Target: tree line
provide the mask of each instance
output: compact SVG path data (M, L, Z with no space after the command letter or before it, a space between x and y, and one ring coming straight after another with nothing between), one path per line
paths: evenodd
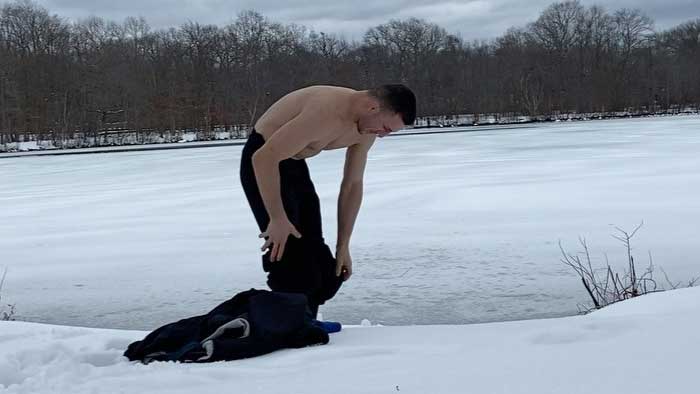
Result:
M16 140L20 133L67 135L75 133L97 133L112 129L161 131L192 130L211 131L214 127L251 124L275 100L291 90L313 84L343 85L360 89L397 81L412 87L419 100L418 115L441 115L475 113L513 113L533 116L569 112L596 112L664 109L700 103L700 18L664 31L655 31L653 20L638 9L607 10L599 6L584 7L579 1L553 3L528 25L510 28L500 37L485 41L466 41L435 24L418 18L390 21L367 30L360 41L349 41L336 35L310 30L300 25L275 23L255 11L244 11L224 27L190 22L176 28L153 30L144 18L129 17L120 23L95 17L70 22L31 2L24 0L3 4L0 16L0 143Z

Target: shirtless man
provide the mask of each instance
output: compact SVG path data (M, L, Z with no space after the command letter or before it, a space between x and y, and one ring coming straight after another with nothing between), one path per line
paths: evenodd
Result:
M240 172L242 185L265 242L261 249L267 253L263 257L263 268L268 274L268 285L273 290L306 294L314 318L319 306L336 294L342 282L352 276L352 262L349 250L350 238L361 203L363 191L363 178L368 152L375 140L414 123L416 108L415 95L403 85L384 85L374 89L359 91L347 88L331 86L312 86L289 93L273 104L257 121L242 152ZM320 206L305 160L321 151L347 147L343 176L338 199L338 227L335 259L322 237Z

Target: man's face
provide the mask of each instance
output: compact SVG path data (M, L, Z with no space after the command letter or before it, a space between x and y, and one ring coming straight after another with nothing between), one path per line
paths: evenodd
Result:
M389 111L381 111L374 114L370 114L358 122L358 130L360 134L375 134L380 138L385 136L392 132L399 130L405 127L400 114Z

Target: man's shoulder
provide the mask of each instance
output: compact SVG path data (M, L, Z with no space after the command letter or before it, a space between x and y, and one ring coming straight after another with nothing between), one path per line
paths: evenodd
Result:
M356 90L349 87L342 86L336 85L324 85L320 84L318 85L311 85L297 89L296 91L314 91L312 90L321 91L325 91L346 92L356 92Z
M317 85L309 88L309 90L302 93L299 97L300 110L297 116L312 118L319 122L325 126L334 125L338 122L340 118L344 119L347 109L350 104L350 94L353 90L346 88L322 85Z
M312 85L295 91L304 102L312 102L316 105L332 105L338 101L344 100L350 97L352 93L357 92L354 90L346 87L329 85Z

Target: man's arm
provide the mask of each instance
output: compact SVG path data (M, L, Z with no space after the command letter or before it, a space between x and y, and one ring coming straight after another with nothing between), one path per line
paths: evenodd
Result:
M336 247L336 256L338 260L337 272L338 276L343 267L347 270L346 279L351 275L351 262L349 256L349 245L350 239L359 210L361 205L363 193L363 179L367 158L367 154L375 139L373 136L359 144L350 146L347 150L343 178L338 199L338 231ZM349 261L340 261L346 259Z
M270 218L270 222L266 231L259 236L267 238L267 242L262 246L263 251L272 245L272 252L269 261L278 261L282 256L289 233L299 237L301 236L291 223L284 210L281 196L279 166L280 161L291 157L299 152L320 136L323 131L318 128L319 124L315 116L303 112L301 113L274 132L261 148L256 151L252 158L253 166L256 179L264 204Z

